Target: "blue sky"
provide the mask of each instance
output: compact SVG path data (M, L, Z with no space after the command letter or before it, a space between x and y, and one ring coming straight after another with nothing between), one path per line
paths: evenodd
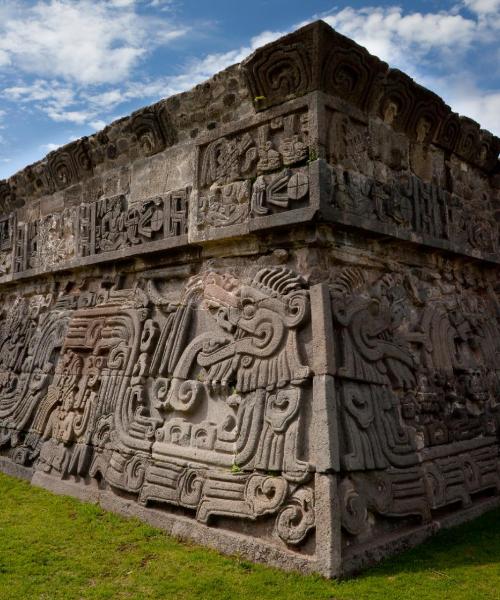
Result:
M370 1L332 2L317 0L47 0L19 1L0 0L0 180L39 159L56 147L100 129L107 123L140 107L189 88L229 65L241 60L255 48L316 18L321 18L395 67L402 69L422 84L436 91L457 111L478 120L482 126L500 134L500 0L474 0L370 3Z

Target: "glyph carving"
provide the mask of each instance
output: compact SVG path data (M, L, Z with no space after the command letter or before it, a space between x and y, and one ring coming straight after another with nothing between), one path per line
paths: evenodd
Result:
M334 167L331 172L330 203L341 217L360 219L369 226L388 226L392 234L399 238L403 230L422 236L423 240L431 244L438 240L449 241L453 248L459 248L471 253L478 251L486 255L493 255L498 251L499 231L492 209L488 209L488 203L475 206L472 202L467 203L457 195L443 190L435 185L424 182L413 174L401 174L395 182L385 183L363 174Z
M109 198L104 198L95 203L80 206L79 221L78 252L82 256L114 251L157 240L183 235L187 233L188 204L189 190L179 190L168 194L163 197L155 197L145 200L140 203L129 206L125 197L121 195Z

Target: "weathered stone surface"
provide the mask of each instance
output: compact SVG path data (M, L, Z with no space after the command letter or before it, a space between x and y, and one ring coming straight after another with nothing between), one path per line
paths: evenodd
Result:
M0 184L0 468L60 493L69 493L125 514L134 514L179 536L286 568L338 577L423 539L437 529L474 516L497 503L500 489L499 436L500 421L499 140L470 120L454 114L442 100L319 21L273 43L191 91L157 103L61 149Z

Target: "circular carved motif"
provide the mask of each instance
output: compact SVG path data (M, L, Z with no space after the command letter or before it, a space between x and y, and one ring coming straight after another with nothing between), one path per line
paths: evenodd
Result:
M294 173L290 178L288 182L287 189L288 195L290 199L297 200L304 198L308 192L308 180L307 176L301 173Z

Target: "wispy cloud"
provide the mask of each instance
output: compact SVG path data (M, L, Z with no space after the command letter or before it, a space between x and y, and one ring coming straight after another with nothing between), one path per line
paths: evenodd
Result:
M39 1L29 8L21 5L16 9L11 9L0 23L0 65L7 66L26 74L35 74L52 78L56 77L82 85L120 82L129 77L131 72L146 55L155 48L186 34L188 28L178 28L164 19L138 14L134 2L116 1L112 2L83 0L52 0L48 2Z
M41 150L42 150L46 152L50 152L60 147L60 144L54 143L47 143L39 146Z
M497 15L498 17L500 10L500 0L463 0L463 6L467 8L472 12L478 15Z
M135 93L127 90L138 66L158 47L166 45L187 34L189 27L176 25L165 13L159 17L139 12L139 3L132 0L39 0L29 8L21 3L0 4L0 72L11 80L0 92L2 99L32 106L57 123L98 124L119 105L138 94L141 86L135 86Z

